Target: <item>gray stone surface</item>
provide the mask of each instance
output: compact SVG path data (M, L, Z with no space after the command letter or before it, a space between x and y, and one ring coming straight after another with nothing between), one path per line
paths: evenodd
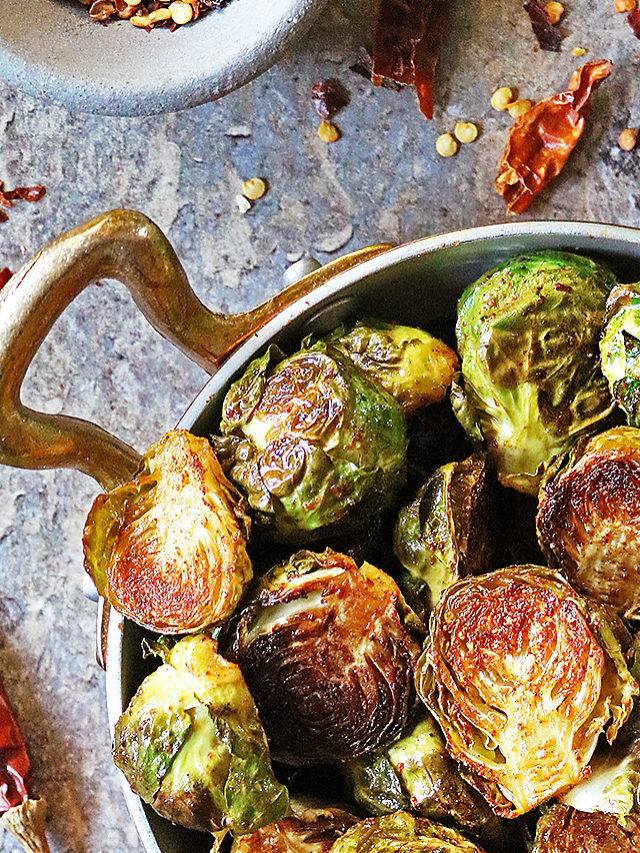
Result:
M0 176L8 186L44 182L48 192L41 204L18 204L0 229L0 264L15 269L53 236L104 209L124 205L144 210L165 229L184 262L195 289L210 306L227 311L241 310L278 289L286 264L309 252L324 262L341 253L379 240L402 241L457 227L504 220L504 209L491 185L510 119L489 109L489 96L497 85L516 85L521 96L536 99L566 86L572 70L585 60L573 57L571 47L584 45L587 59L612 57L615 72L598 91L586 134L563 174L530 209L531 218L574 218L640 225L640 150L624 153L615 146L619 130L640 123L640 82L637 56L640 46L611 0L567 2L566 39L559 55L538 52L519 0L463 0L457 2L438 77L436 119L427 124L418 112L413 91L377 90L348 70L357 46L367 38L370 3L333 2L320 22L266 75L223 101L181 113L145 119L100 118L70 114L0 84ZM96 486L74 472L30 472L0 469L0 667L29 741L37 787L51 803L49 826L53 851L115 853L140 850L110 759L102 674L94 663L94 605L82 599L81 528ZM52 412L63 411L92 418L142 449L173 424L206 377L143 324L123 288L110 284L86 292L55 326L28 375L25 402ZM343 135L332 147L320 142L308 92L315 81L338 76L350 90L351 103L336 120ZM434 139L461 118L477 121L483 130L478 141L447 161L434 154ZM257 174L267 178L270 192L244 216L234 201L242 179ZM3 834L0 850L18 849Z

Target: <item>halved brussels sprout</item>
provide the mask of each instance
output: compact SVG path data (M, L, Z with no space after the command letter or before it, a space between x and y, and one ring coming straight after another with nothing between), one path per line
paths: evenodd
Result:
M358 822L358 818L343 809L331 807L322 809L310 808L295 812L293 816L283 819L277 823L262 827L254 833L236 838L232 846L231 853L307 853L330 853L334 842L339 838L353 825Z
M636 700L629 719L622 727L616 741L610 746L603 744L599 745L590 763L591 774L587 779L581 782L561 797L563 803L583 812L605 812L616 816L623 825L632 812L640 814L640 700ZM626 657L629 664L629 670L636 680L640 679L640 634L635 639Z
M485 441L503 484L535 495L543 469L553 457L568 450L580 435L594 428L613 408L606 381L600 372L598 342L604 319L606 297L616 280L608 270L585 257L557 251L545 251L508 261L485 274L464 292L458 304L457 339L462 362L461 373L452 386L452 401L456 414L472 439Z
M162 656L165 662L144 680L115 727L113 758L134 791L164 817L189 828L216 833L227 830L236 835L252 832L261 826L282 819L290 811L287 790L275 778L271 768L268 745L253 701L238 667L217 654L217 643L204 633L182 639L172 647L162 640L153 647L154 652Z
M398 401L407 415L424 406L439 402L444 398L458 364L457 354L441 341L418 328L372 320L356 323L350 330L338 329L326 339L345 351L353 362Z
M444 589L459 578L467 574L481 574L489 570L494 563L496 541L495 520L493 514L491 481L485 456L479 454L461 462L453 462L438 468L425 482L412 502L400 511L394 534L395 553L405 569L425 587L419 594L428 612L434 607Z
M602 611L579 596L559 574L540 566L513 566L479 577L466 577L445 590L432 616L430 642L416 669L417 691L441 724L450 754L465 765L465 778L485 796L496 814L513 818L562 793L588 775L588 764L602 732L611 744L630 713L638 687L627 668L619 646Z
M144 627L167 634L194 632L224 620L232 613L252 576L252 569L245 545L250 523L242 507L243 499L225 476L208 441L183 430L168 433L144 454L140 471L135 479L97 497L89 513L84 530L85 567L100 593L121 613Z
M391 505L405 480L406 424L399 404L355 366L343 352L328 343L319 342L287 358L273 345L264 356L253 361L225 397L220 429L226 437L212 439L228 474L248 498L266 532L279 541L304 543L332 531L336 525L366 528Z
M625 413L629 424L635 426L640 426L640 283L636 284L619 284L613 288L607 301L607 312L605 328L600 343L601 363L602 371L608 382L612 396Z
M298 765L343 762L389 744L402 732L413 697L413 665L420 652L418 640L423 634L422 624L407 606L397 586L389 576L366 563L359 568L351 558L328 549L321 555L302 550L261 578L254 600L240 613L232 649L254 697L275 759L286 764Z
M619 614L629 619L640 619L640 430L633 427L617 427L604 432L577 447L565 461L560 461L549 473L549 479L541 488L537 524L540 545L549 563L559 568L576 588L615 608Z
M532 853L637 853L640 849L640 815L632 815L624 823L620 823L613 815L601 813L588 814L561 804L555 804L543 815L538 822L534 847Z
M468 853L483 853L482 849L467 839L456 829L444 826L425 818L416 817L406 812L398 812L394 814L363 820L352 827L334 844L331 853L404 853Z
M484 799L461 777L456 764L447 752L444 737L432 716L423 707L408 726L401 738L381 752L363 757L349 764L346 770L347 783L356 802L371 813L380 815L402 810L410 810L422 816L453 823L475 835L495 837L501 824L500 819L495 816Z

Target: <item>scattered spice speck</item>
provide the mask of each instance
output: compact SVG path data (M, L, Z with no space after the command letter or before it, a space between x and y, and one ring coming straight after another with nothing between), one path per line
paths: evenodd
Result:
M340 137L340 133L337 127L328 121L322 120L318 128L318 135L322 141L329 144L337 141Z
M629 12L637 9L637 0L614 0L615 4L615 8L616 12L621 13Z
M574 47L572 50L572 54L577 57L582 56L586 54L586 48L585 48L581 46L577 46L579 47Z
M235 201L237 206L240 213L245 214L250 210L252 206L250 201L242 194L237 194L235 197Z
M45 194L45 187L41 185L26 187L17 187L12 190L5 190L3 182L0 180L0 207L5 208L12 208L15 200L18 199L30 202L35 202L40 200ZM0 222L8 221L8 215L0 208Z
M563 16L565 9L562 3L558 2L555 0L551 0L545 4L545 10L552 24L557 24Z
M437 139L435 145L437 153L443 157L450 157L456 155L458 148L458 143L452 134L448 133L443 133Z
M6 267L0 268L0 290L7 283L12 276L12 272Z
M619 134L618 143L620 148L625 151L632 151L635 147L637 142L638 130L637 128L626 128Z
M636 10L631 12L626 19L634 34L640 40L640 11Z
M261 177L254 177L243 182L242 191L243 196L251 200L256 200L264 196L267 189L266 183Z
M349 95L346 89L339 80L333 79L327 79L312 86L311 99L316 112L321 119L326 120L334 116L349 103Z

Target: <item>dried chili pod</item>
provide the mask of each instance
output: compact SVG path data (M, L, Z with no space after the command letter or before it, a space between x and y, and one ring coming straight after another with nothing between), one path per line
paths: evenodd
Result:
M585 64L576 70L571 78L568 90L545 98L523 115L518 118L510 132L495 181L496 192L503 196L508 213L519 214L525 210L534 198L559 174L583 133L588 102L593 90L612 72L612 63L607 59Z
M30 853L49 853L44 828L46 805L44 799L36 799L29 796L30 763L23 734L15 717L3 684L0 678L0 825L12 833L23 848Z

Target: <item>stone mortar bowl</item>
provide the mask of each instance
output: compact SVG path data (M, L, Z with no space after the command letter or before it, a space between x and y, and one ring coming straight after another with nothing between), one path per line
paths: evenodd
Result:
M221 10L215 10L172 33L163 27L149 33L135 27L129 21L111 20L106 27L89 18L87 7L74 0L0 0L0 77L38 97L44 96L72 110L117 115L137 115L176 111L218 98L241 86L269 68L288 43L308 27L326 0L233 0Z
M59 314L87 285L103 277L117 278L127 286L140 309L154 327L212 375L177 425L204 436L217 429L224 392L252 358L272 342L294 347L309 332L323 333L344 321L368 315L433 329L453 328L457 301L464 287L497 263L524 252L553 248L582 252L609 265L622 281L640 280L640 229L576 222L522 222L480 227L422 239L393 249L389 244L368 247L309 273L263 305L242 314L227 317L210 312L195 296L173 249L158 228L140 213L113 210L67 233L42 250L7 282L0 295L0 463L31 468L72 467L93 476L104 489L130 478L140 459L135 450L91 423L60 415L48 415L25 408L20 401L21 384L30 363ZM106 665L107 704L111 729L149 669L141 653L142 628L112 612L102 600L98 609L98 661ZM155 815L130 789L123 776L125 799L147 853L208 853L211 837L184 830Z

